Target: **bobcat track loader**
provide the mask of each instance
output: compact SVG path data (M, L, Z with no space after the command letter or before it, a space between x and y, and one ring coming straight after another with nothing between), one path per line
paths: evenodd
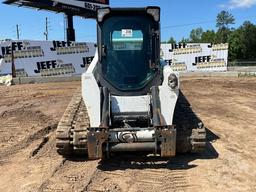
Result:
M141 151L159 155L163 157L173 157L178 152L201 152L205 146L205 129L200 121L194 120L189 111L190 107L183 99L179 99L179 75L172 71L171 67L165 64L160 58L160 7L147 7L145 8L102 8L97 11L97 50L94 58L88 69L82 76L82 89L75 93L62 118L57 128L56 145L58 153L62 155L88 155L88 159L99 159L106 157L115 152Z

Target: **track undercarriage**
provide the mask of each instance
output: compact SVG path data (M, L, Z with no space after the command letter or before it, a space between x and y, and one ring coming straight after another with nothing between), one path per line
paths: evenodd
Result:
M74 95L67 108L60 121L58 125L56 139L56 145L58 153L62 155L64 155L81 154L79 155L87 154L87 129L89 126L89 119L88 115L87 110L81 96L81 92L79 89Z
M95 152L90 149L90 144L94 146L93 142L105 141L108 140L108 135L103 128L99 130L101 131L93 130L90 126L88 113L85 105L81 95L81 91L79 89L74 95L58 125L56 139L56 144L58 153L65 156L76 155L88 155L89 151L89 156ZM174 120L176 139L176 152L181 153L191 152L194 153L202 152L205 148L206 142L206 132L202 122L200 120L193 112L188 102L181 92L176 107L174 116ZM112 146L111 151L115 151L115 149L124 147L124 150L128 149L124 146L129 145L130 151L136 151L136 147L140 151L146 149L150 149L152 154L156 152L154 143L132 143L122 142ZM97 148L98 158L102 157L104 152L108 151L107 146L98 145L101 147ZM93 133L100 133L98 140L93 138L98 137ZM96 156L92 159L97 159L97 155ZM88 136L90 141L88 144Z

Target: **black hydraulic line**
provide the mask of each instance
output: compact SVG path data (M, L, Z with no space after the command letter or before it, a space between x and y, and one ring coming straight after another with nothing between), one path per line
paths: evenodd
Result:
M153 125L154 127L158 127L161 126L161 118L160 120L161 109L159 96L159 92L158 87L154 86L151 88L152 98L152 102L153 118Z
M16 78L16 73L15 62L15 58L13 48L11 45L11 55L12 67L11 65L12 73L12 77L15 78Z
M105 87L102 88L103 96L102 111L101 125L100 127L108 128L109 126L109 119L110 115L109 106L109 92L107 88Z

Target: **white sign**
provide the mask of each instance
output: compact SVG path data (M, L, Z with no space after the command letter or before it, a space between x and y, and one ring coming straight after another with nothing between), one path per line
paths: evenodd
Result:
M228 44L209 44L205 43L201 44L193 44L161 44L161 57L172 67L174 71L184 72L195 71L227 71L228 53Z
M17 77L36 76L47 76L74 75L81 74L86 71L87 68L94 56L96 48L95 49L94 43L75 42L55 41L28 41L25 40L21 41L4 41L0 42L0 75L6 75L12 73L12 62L14 63Z
M133 33L132 29L122 29L122 31L121 36L124 37L133 37Z
M95 11L99 8L106 7L108 6L108 1L94 1L90 2L90 1L72 0L73 1L69 0L56 0L55 2L56 6L59 2L60 3L64 5L77 7L84 8L90 10Z
M38 41L23 40L19 41L0 41L0 75L7 75L12 73L12 62L14 63L17 77L36 76L52 76L75 75L79 75L86 71L94 56L96 48L95 48L94 43L76 42L52 41ZM161 44L161 57L172 67L174 71L184 72L195 71L227 71L228 44L219 44L215 45L209 44ZM131 35L132 32L127 29L123 32L126 35ZM116 44L116 48L121 49L123 45Z

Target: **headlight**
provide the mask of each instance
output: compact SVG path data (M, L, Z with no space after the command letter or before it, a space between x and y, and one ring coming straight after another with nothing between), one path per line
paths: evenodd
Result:
M168 78L168 86L172 89L174 89L178 87L178 77L174 74L170 74L170 76Z

